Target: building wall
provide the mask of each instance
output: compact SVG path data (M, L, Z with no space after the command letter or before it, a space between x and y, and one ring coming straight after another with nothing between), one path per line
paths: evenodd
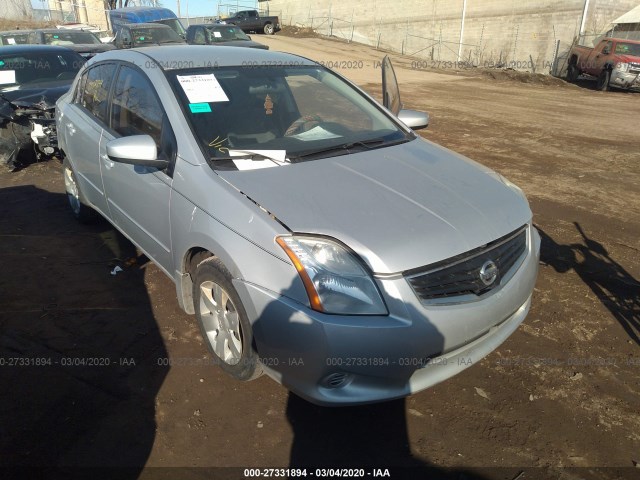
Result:
M104 0L48 0L48 7L51 13L50 17L54 21L58 21L61 23L65 21L84 23L95 26L102 30L108 30L108 26Z
M2 11L1 15L3 19L10 19L25 20L33 17L33 9L30 0L2 0Z
M283 24L311 27L318 32L424 58L429 64L446 66L460 61L482 66L504 65L520 69L548 73L556 56L557 41L560 41L560 56L569 49L580 28L585 0L534 0L526 2L519 0L467 0L462 40L461 31L464 0L371 0L367 1L345 0L266 0L259 3L260 9L279 16ZM585 30L588 34L584 39L587 44L608 29L610 22L637 5L638 0L590 0Z

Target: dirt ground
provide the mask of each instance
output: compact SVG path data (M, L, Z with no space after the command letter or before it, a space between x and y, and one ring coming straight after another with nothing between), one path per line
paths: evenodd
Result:
M40 162L14 174L0 172L0 461L1 466L122 466L130 469L107 472L106 478L244 478L244 470L219 467L335 467L390 468L391 478L417 477L417 469L429 467L431 473L463 478L519 480L544 478L591 479L640 478L640 429L640 135L634 121L640 115L640 93L598 92L587 79L574 86L555 80L526 82L514 74L443 70L392 54L406 107L430 112L431 124L421 135L497 170L526 192L543 239L540 272L531 311L523 325L495 353L452 379L401 401L356 408L328 409L308 405L265 376L246 384L231 380L212 365L193 318L179 310L171 281L152 264L136 264L113 276L109 271L136 253L105 221L89 227L75 224L68 211L59 161ZM328 64L379 97L381 51L317 38L253 36L273 49L292 51ZM6 471L5 479L21 476L25 470Z

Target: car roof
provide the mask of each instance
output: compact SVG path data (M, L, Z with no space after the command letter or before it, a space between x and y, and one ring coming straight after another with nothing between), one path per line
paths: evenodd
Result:
M114 50L96 55L89 64L105 60L118 60L143 63L150 58L154 60L162 66L164 70L195 68L215 65L219 67L231 66L292 65L318 65L313 61L300 56L281 52L260 49L232 47L221 45L214 48L204 45L176 45L154 46L125 50Z
M130 28L134 28L139 29L137 28L148 29L168 29L173 30L167 25L156 23L126 23L128 24L123 24L122 27Z
M35 44L24 44L20 45L9 45L0 47L0 55L9 54L29 53L46 52L71 52L77 55L77 53L70 49L62 46L47 45Z
M88 30L78 29L65 29L49 28L47 29L36 29L31 31L33 31L45 33L67 33L71 32L71 33L75 32L92 33L94 33Z

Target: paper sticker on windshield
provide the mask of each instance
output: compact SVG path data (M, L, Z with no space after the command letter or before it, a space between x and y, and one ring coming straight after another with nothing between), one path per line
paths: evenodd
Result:
M196 103L223 102L230 101L218 81L213 74L206 74L202 75L196 75L176 76L185 93L190 103Z
M214 37L219 38L221 38L222 37L221 32L215 31L213 33Z
M4 71L0 71L0 85L5 84L12 84L16 83L16 79L15 70L8 70Z
M6 40L9 45L15 45L16 43L15 39L13 38L7 38Z
M208 113L212 112L210 105L207 103L190 103L189 106L191 112L194 113Z

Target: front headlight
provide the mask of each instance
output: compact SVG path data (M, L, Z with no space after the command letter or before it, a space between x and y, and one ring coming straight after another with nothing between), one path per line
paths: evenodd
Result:
M350 315L386 315L388 312L376 285L370 275L355 255L337 242L324 238L305 236L284 236L276 238L276 242L280 245L290 258L299 274L309 297L310 304L313 309L324 313Z
M627 71L629 66L628 63L619 63L617 64L616 65L616 70L623 73Z

